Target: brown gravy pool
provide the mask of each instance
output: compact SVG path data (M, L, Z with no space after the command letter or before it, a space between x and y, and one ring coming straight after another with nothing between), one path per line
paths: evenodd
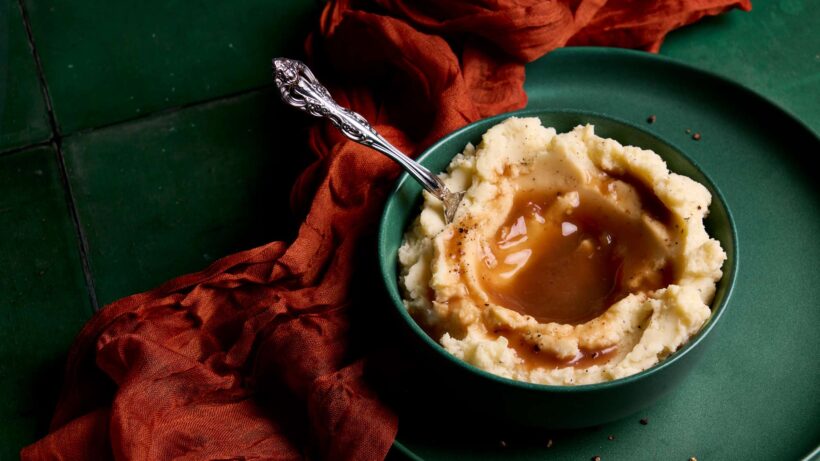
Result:
M610 306L630 293L649 291L667 286L674 278L673 266L666 247L639 216L625 215L592 191L580 190L578 206L567 208L554 206L560 193L545 195L534 192L518 193L512 209L505 222L489 242L490 260L480 268L480 281L493 303L533 317L541 323L581 324L599 316Z

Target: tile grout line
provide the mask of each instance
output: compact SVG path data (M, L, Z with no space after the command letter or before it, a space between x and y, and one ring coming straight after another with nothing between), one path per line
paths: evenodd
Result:
M19 6L29 45L34 60L43 98L45 102L52 135L50 142L56 151L61 182L66 195L66 199L78 244L82 267L86 288L93 311L99 311L99 305L96 294L95 286L89 262L88 251L88 244L80 221L76 203L69 181L65 159L62 150L62 140L53 110L50 94L47 86L41 60L35 44L30 22L23 0L17 0Z
M138 116L103 124L74 131L64 136L67 137L87 134L93 132L131 123L138 122L155 117L168 116L187 109L223 102L227 102L257 93L263 93L264 91L274 87L273 83L262 85L237 91L232 93L217 96L161 109Z
M249 88L230 93L162 109L144 114L140 116L116 121L82 129L72 132L66 135L57 135L61 143L64 138L88 134L93 132L131 123L138 122L152 118L156 116L167 116L184 110L221 102L229 102L239 98L257 93L261 93L274 87L273 83L258 86ZM13 154L22 151L38 147L42 147L50 145L56 136L52 132L52 136L46 140L0 151L0 157ZM49 113L52 110L48 108ZM56 128L52 127L52 131Z
M6 150L0 151L0 157L11 155L24 151L32 149L50 146L52 141L52 135L49 138L43 141L33 143L11 148Z

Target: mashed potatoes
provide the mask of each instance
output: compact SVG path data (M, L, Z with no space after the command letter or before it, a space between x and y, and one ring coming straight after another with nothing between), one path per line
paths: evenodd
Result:
M707 235L703 222L712 197L706 188L689 178L670 172L658 154L596 136L592 125L580 126L563 135L542 126L538 118L511 118L489 129L477 149L470 145L452 161L443 179L451 190L467 191L453 222L445 225L439 201L427 194L420 215L409 228L399 252L404 303L413 317L451 354L484 370L512 379L545 384L572 385L602 382L630 375L652 366L680 347L701 328L710 315L709 305L726 256L718 242Z

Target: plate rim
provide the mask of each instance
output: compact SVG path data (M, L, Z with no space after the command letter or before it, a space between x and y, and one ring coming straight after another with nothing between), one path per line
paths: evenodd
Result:
M581 54L596 54L611 55L620 54L624 56L655 63L660 63L675 66L710 78L732 87L773 107L796 123L806 132L812 135L815 141L820 142L820 132L813 129L792 111L773 99L741 83L714 71L702 68L676 58L652 52L627 48L599 46L568 46L556 49L537 59L525 64L527 66L539 61L547 59L554 54L564 55ZM526 79L524 84L526 88Z
M615 47L595 46L568 46L553 50L545 55L526 64L527 65L549 58L553 54L559 55L566 59L571 59L580 56L586 58L597 55L638 60L651 63L650 65L664 65L702 76L728 86L742 95L751 97L763 104L778 111L780 116L785 117L813 139L820 146L820 131L816 131L792 111L773 99L747 86L728 77L711 70L705 69L673 57L646 51ZM400 440L398 431L390 447L409 459L416 461L425 461L425 459L416 454ZM820 445L801 458L806 460L813 459L820 451ZM736 254L735 271L740 259L740 246L735 234ZM448 135L429 147L435 146L450 135ZM529 109L529 97L527 104L523 110ZM733 232L737 232L736 226L732 226ZM670 143L661 137L664 142ZM526 79L524 85L526 87Z

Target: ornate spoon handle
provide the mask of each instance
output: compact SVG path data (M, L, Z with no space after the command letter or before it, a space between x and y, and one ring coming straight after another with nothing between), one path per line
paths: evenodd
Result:
M308 67L300 61L284 58L273 59L274 78L282 99L286 103L314 116L327 118L348 138L363 145L370 147L384 154L398 163L427 190L443 202L446 222L451 222L463 193L455 194L449 191L441 180L429 170L402 153L379 134L372 127L360 114L340 106L334 101L329 92L315 77Z

